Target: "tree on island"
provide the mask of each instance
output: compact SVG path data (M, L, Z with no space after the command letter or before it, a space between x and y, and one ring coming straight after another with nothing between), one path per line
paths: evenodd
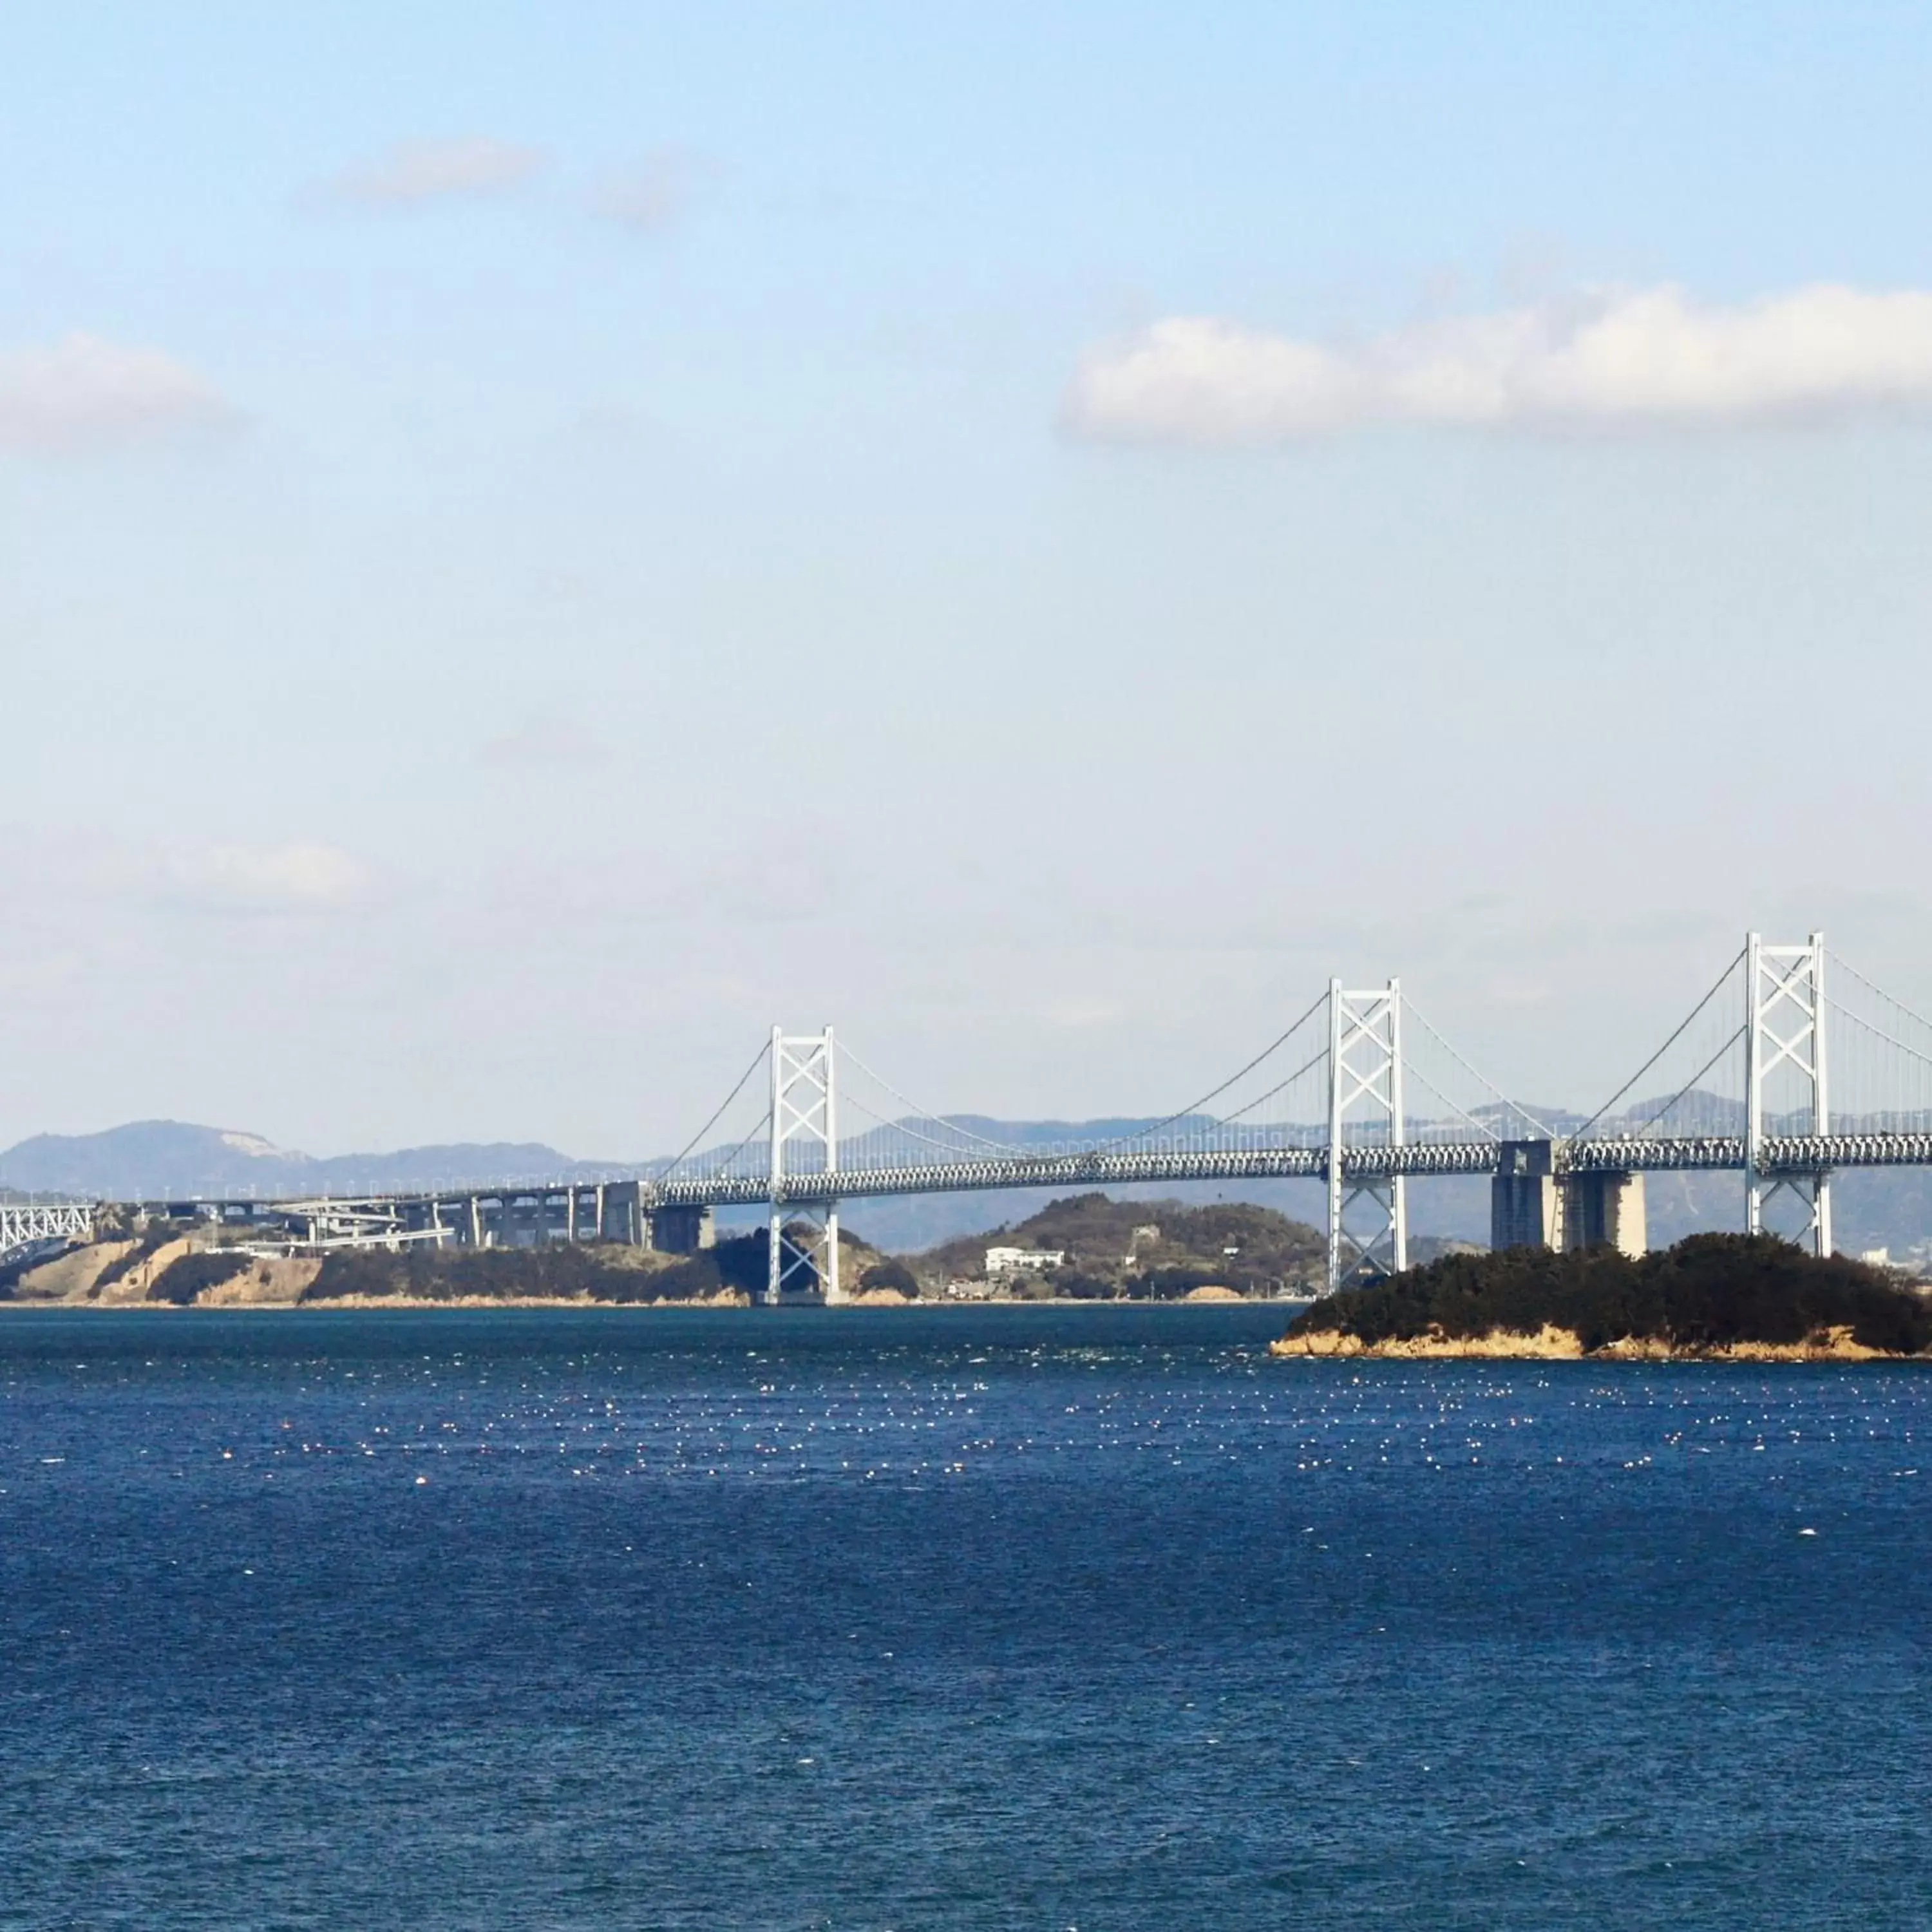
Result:
M1342 1291L1319 1300L1288 1326L1288 1337L1342 1334L1369 1346L1437 1336L1454 1341L1496 1334L1534 1334L1546 1326L1574 1333L1586 1353L1628 1340L1696 1352L1742 1343L1796 1346L1833 1330L1846 1330L1858 1347L1906 1355L1932 1348L1932 1304L1876 1268L1842 1256L1816 1257L1774 1236L1712 1234L1695 1234L1671 1247L1634 1259L1606 1246L1563 1252L1525 1246L1485 1254L1451 1254L1366 1286Z

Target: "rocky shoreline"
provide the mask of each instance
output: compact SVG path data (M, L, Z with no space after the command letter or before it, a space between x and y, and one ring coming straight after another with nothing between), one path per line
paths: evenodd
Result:
M1932 1301L1887 1270L1837 1254L1816 1255L1772 1235L1704 1233L1636 1257L1606 1246L1560 1251L1528 1246L1449 1256L1331 1293L1310 1307L1271 1347L1277 1358L1465 1358L1777 1363L1932 1360Z
M1451 1336L1439 1330L1366 1342L1356 1335L1334 1330L1285 1335L1270 1344L1270 1353L1282 1358L1420 1360L1585 1360L1600 1361L1789 1363L1932 1360L1932 1356L1870 1348L1857 1342L1848 1326L1832 1327L1795 1344L1741 1340L1712 1346L1683 1347L1652 1338L1627 1337L1588 1350L1576 1332L1547 1324L1535 1332L1494 1330L1476 1336Z

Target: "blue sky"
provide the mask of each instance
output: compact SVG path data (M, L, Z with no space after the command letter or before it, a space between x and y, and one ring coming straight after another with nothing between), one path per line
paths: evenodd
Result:
M1745 924L1831 936L1905 997L1932 1005L1921 849L1932 547L1932 242L1918 204L1932 158L1932 16L1910 7L62 6L13 4L0 23L0 625L10 727L0 782L0 1138L160 1113L252 1129L318 1150L502 1134L615 1157L680 1144L773 1020L839 1026L921 1101L1006 1114L1164 1110L1238 1064L1328 978L1402 974L1435 1019L1508 1086L1553 1102L1600 1098L1712 977Z

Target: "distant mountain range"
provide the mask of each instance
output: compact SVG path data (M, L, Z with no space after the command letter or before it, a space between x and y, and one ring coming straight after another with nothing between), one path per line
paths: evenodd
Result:
M624 1180L662 1169L663 1159L604 1162L579 1160L543 1143L457 1143L322 1158L285 1148L254 1133L169 1120L131 1123L88 1135L35 1135L0 1154L0 1190L104 1199L244 1198L483 1186L510 1180ZM1100 1143L1127 1137L1154 1124L1132 1118L1014 1123L962 1114L952 1123L968 1135L1006 1146L1038 1148Z
M125 1199L228 1196L242 1198L452 1186L513 1179L592 1179L635 1174L640 1168L581 1162L538 1143L460 1144L322 1158L284 1148L256 1135L164 1120L130 1124L86 1136L36 1135L0 1154L0 1186L12 1190Z

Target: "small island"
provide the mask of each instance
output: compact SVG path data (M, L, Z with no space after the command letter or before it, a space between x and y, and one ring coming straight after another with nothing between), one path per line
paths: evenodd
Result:
M1607 1246L1563 1252L1522 1246L1490 1253L1453 1253L1373 1282L1326 1295L1297 1317L1270 1349L1280 1357L1467 1357L1784 1361L1909 1359L1932 1351L1932 1301L1874 1267L1841 1256L1816 1257L1776 1237L1703 1233L1634 1259Z

